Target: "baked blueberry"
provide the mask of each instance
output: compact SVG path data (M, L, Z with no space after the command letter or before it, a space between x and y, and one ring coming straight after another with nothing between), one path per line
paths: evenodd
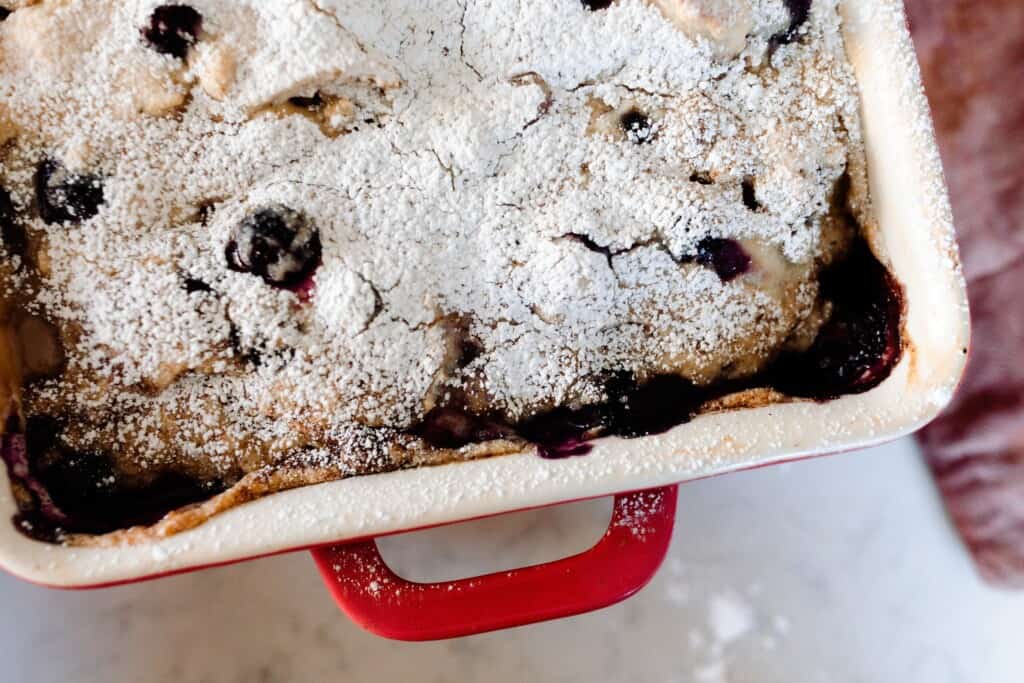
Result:
M511 436L513 432L504 425L454 407L439 407L431 410L413 432L435 448L456 449L474 443L480 443Z
M845 394L861 393L875 387L888 377L902 355L901 325L903 301L900 286L871 252L865 241L858 239L844 260L830 267L821 276L821 294L831 305L831 314L810 348L800 354L786 354L778 360L774 387L790 395L821 400L836 398Z
M665 432L692 419L707 396L687 379L671 374L654 376L639 384L631 373L618 373L605 385L608 398L606 424L609 433L626 438L636 438Z
M812 4L812 0L784 0L784 3L788 10L791 18L789 26L783 31L773 36L771 40L774 45L781 45L790 43L798 37L800 29L808 20L810 11Z
M224 252L230 270L256 275L272 286L288 288L301 284L319 265L322 253L321 243L318 231L304 214L282 205L272 205L260 209L248 216L236 226Z
M80 174L71 172L56 160L46 159L39 164L35 176L35 188L39 214L47 225L71 223L76 225L97 215L100 207L104 202L104 191L101 177L91 174Z
M0 7L0 22L2 22L7 19L7 18L12 12L11 10L4 7Z
M36 459L46 459L52 457L51 451L57 447L63 427L62 421L52 416L46 415L33 415L26 419L25 431L26 447L30 455Z
M211 497L226 488L221 481L200 482L182 474L171 472L158 473L149 481L132 483L120 477L114 459L104 454L77 451L67 446L62 437L64 420L45 415L35 415L27 419L20 453L12 452L11 442L5 442L4 459L18 466L19 481L30 491L34 500L31 509L23 509L18 521L30 523L24 530L37 533L50 528L54 541L67 532L100 534L129 526L153 524L170 511Z
M581 0L583 5L586 9L594 11L606 9L612 4L614 0Z
M10 255L24 256L27 248L27 236L23 228L18 222L15 208L9 194L4 188L0 187L0 238L6 251Z
M744 273L749 269L751 262L750 256L736 240L717 238L706 238L698 244L696 261L702 265L713 268L723 282L727 282Z
M591 431L604 425L605 421L603 405L576 409L561 407L535 416L517 425L517 433L536 445L538 456L547 459L558 459L587 454L593 449L588 442Z
M648 117L636 109L632 109L623 115L620 121L620 125L630 142L637 144L642 144L652 141L654 134L654 126Z
M189 5L169 4L155 8L149 19L149 24L141 31L147 43L157 52L174 56L179 59L184 59L190 49L196 42L202 29L202 15Z
M635 438L664 432L691 419L698 411L703 402L713 397L712 393L700 389L684 378L670 374L654 376L641 383L630 372L615 372L604 383L607 400L602 404L578 408L561 407L529 418L516 426L517 433L537 446L538 455L546 459L558 459L587 454L592 450L591 440L597 436L613 435L625 438Z
M12 481L17 482L27 495L27 499L19 503L20 513L14 517L15 523L31 536L47 542L56 542L60 539L55 526L67 522L67 517L53 500L45 485L36 475L37 453L42 454L43 461L47 458L57 440L60 428L56 421L44 424L33 418L27 419L24 431L17 416L7 419L4 433L0 438L0 458L5 462Z

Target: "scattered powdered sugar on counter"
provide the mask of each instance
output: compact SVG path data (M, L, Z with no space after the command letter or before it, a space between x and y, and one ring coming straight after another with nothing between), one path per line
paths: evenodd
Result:
M685 635L685 641L690 650L700 656L700 664L691 672L692 680L698 683L724 683L731 680L729 670L730 660L736 648L755 648L762 651L775 651L790 632L791 625L787 617L780 614L766 614L758 607L764 588L755 581L741 590L726 586L708 594L693 592L691 584L702 585L679 557L671 557L662 569L663 582L666 599L684 615L680 620L688 625Z
M750 606L735 596L728 594L710 596L709 621L716 644L720 643L724 646L745 635L754 627L753 616Z
M523 2L518 13L488 0L231 2L194 0L204 25L186 61L155 53L139 36L157 1L81 1L19 8L0 25L0 127L15 130L0 177L37 249L35 270L3 276L6 291L20 290L24 306L56 323L68 348L64 375L33 386L26 398L30 411L70 415L83 426L63 436L78 449L115 453L138 472L175 465L200 478L233 481L301 450L306 463L345 474L386 469L397 447L414 447L386 428L405 429L453 393L514 420L546 408L599 401L607 372L676 372L699 383L756 370L813 310L824 220L836 180L862 166L856 87L844 53L835 1L816 1L804 40L777 44L788 15L782 0L751 1L752 30L741 54L727 60L704 38L693 40L645 0L623 0L593 13L574 0ZM309 301L249 273L229 270L224 256L243 220L267 205L301 211L318 230L323 253ZM37 163L46 157L103 185L98 214L78 224L47 224L33 213ZM736 239L756 258L752 275L727 281L695 259L707 238ZM621 123L628 114L647 122L630 131Z

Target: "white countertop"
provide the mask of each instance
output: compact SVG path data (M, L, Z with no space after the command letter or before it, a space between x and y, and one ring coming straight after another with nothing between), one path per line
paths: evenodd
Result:
M408 644L385 641L361 632L338 611L322 588L310 557L302 553L100 592L76 593L49 591L0 576L0 637L5 683L147 681L160 683L318 681L523 681L755 683L1020 683L1024 678L1024 595L996 591L981 585L947 522L912 442L904 441L886 447L688 484L681 489L679 522L670 557L653 583L634 599L601 612L559 622L442 643ZM580 550L600 534L611 504L591 502L555 511L539 511L388 540L384 554L410 578L437 579L548 559Z

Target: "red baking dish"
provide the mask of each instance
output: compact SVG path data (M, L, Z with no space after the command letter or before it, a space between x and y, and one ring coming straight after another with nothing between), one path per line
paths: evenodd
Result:
M114 548L74 548L36 542L17 532L12 524L0 524L0 567L34 583L67 588L93 588L143 580L300 549L311 549L332 596L357 623L382 636L411 640L447 638L572 615L606 606L634 594L654 575L667 550L675 514L677 483L734 471L874 445L910 433L933 418L950 399L965 366L970 322L949 207L930 117L900 0L843 0L847 46L860 86L875 222L867 228L869 241L903 286L906 306L905 355L890 377L874 390L824 403L796 402L703 415L664 434L636 440L601 439L588 456L551 461L529 453L355 478L281 493L232 509L193 530L150 543ZM418 584L399 578L382 562L373 538L506 512L616 494L615 511L607 533L593 549L557 562L448 583ZM0 518L13 516L16 507L9 487L0 485Z

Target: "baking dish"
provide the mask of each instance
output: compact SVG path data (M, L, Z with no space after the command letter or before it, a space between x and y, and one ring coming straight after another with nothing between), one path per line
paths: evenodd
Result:
M636 591L653 575L668 545L675 508L675 483L804 457L868 446L911 432L932 418L949 401L966 361L969 320L944 181L901 3L897 0L847 0L842 2L848 51L860 84L875 222L867 227L869 242L904 286L906 354L891 376L873 391L824 403L798 402L704 415L665 434L636 440L602 439L588 456L557 461L543 460L530 453L350 479L276 494L228 511L194 530L156 542L117 548L70 548L31 541L9 524L0 524L0 567L28 580L55 587L100 587L310 547L334 596L357 621L382 635L410 639L448 637L572 614L607 605ZM557 563L447 584L408 584L388 571L371 540L377 536L504 512L623 492L641 491L619 495L609 532L593 550ZM9 518L16 509L9 487L0 486L0 516Z

